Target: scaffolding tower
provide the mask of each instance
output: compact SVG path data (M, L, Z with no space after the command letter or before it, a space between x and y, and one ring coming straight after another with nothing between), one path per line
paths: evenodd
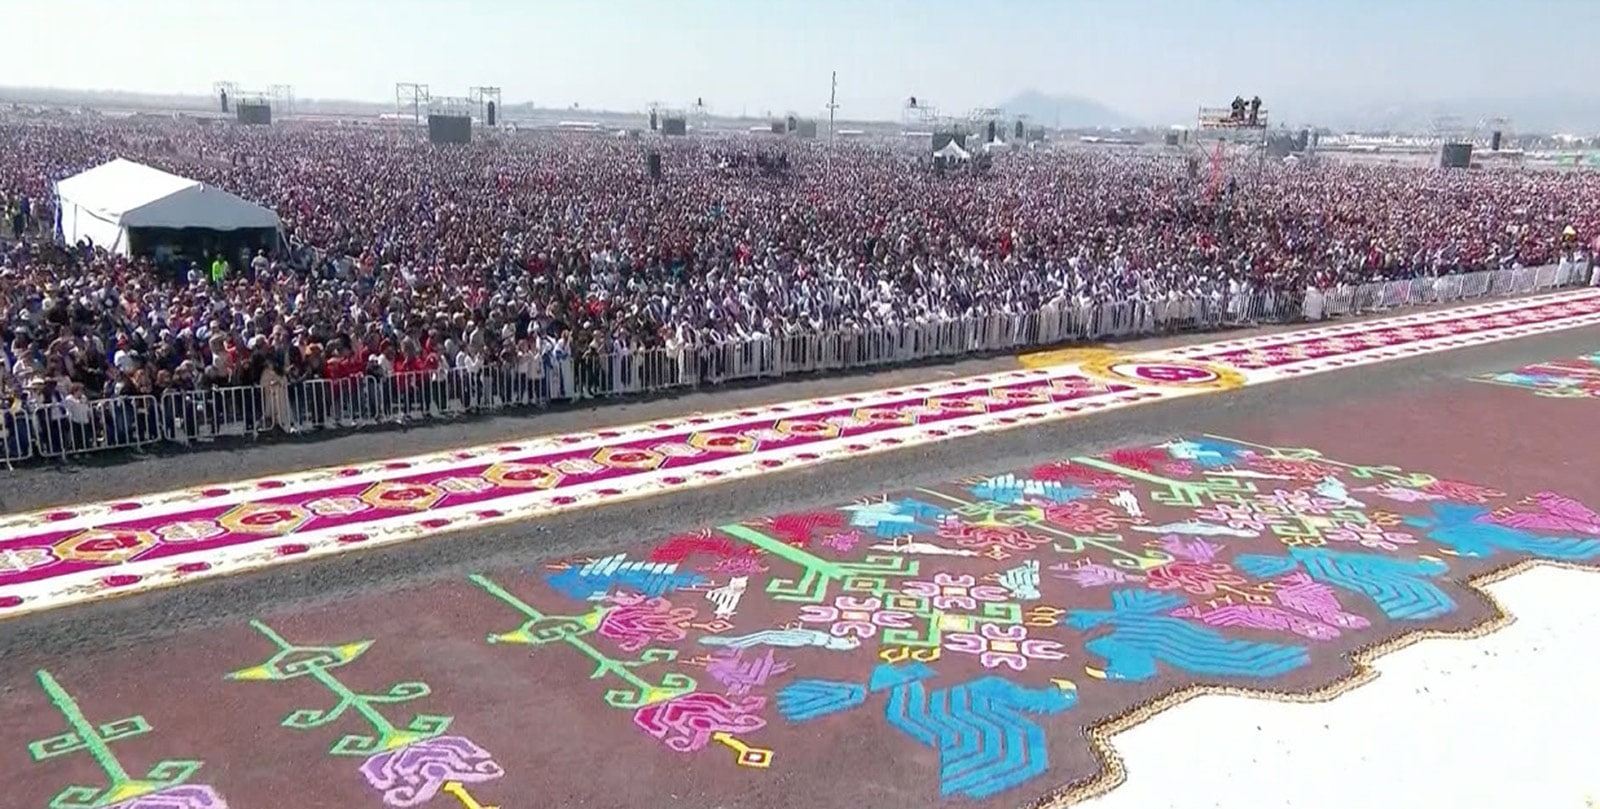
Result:
M270 85L267 92L273 107L273 113L275 117L288 116L294 114L294 89L292 85L282 84Z
M1507 149L1515 137L1513 120L1505 116L1486 116L1478 122L1474 138L1475 145L1486 150L1490 149L1495 145L1493 135L1498 131L1501 135L1500 149Z
M1430 129L1433 138L1440 144L1453 143L1471 143L1475 134L1474 128L1466 124L1460 116L1452 114L1436 115L1430 123Z
M431 97L429 86L423 83L397 82L395 86L395 115L399 117L409 113L414 123L420 125L430 106Z
M710 109L702 97L697 97L694 104L691 108L695 127L701 131L705 131L709 129L709 125Z
M225 95L227 100L228 108L223 112L231 112L239 94L238 84L230 80L219 80L212 83L212 96L219 99Z
M901 121L902 132L913 132L932 131L937 128L940 122L938 106L928 99L913 95L908 97L902 106Z
M469 98L474 107L479 121L487 126L488 120L487 109L491 103L496 111L496 125L503 123L505 112L501 94L501 88L496 86L474 86L469 89Z

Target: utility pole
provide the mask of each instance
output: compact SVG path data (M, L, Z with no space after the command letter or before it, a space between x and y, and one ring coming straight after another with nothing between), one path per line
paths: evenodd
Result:
M831 149L834 145L835 137L834 131L835 127L835 113L839 106L836 101L837 85L837 71L833 71L831 79L830 100L828 105L829 115L829 145Z

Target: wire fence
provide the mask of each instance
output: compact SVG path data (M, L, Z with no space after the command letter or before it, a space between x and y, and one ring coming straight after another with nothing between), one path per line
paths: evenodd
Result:
M610 353L552 354L524 357L515 364L292 382L270 376L257 386L185 390L87 401L65 398L0 412L0 461L7 466L22 462L146 448L156 444L188 446L232 438L255 439L266 435L346 431L543 407L554 403L713 387L731 382L853 370L1070 343L1211 330L1267 323L1311 322L1417 306L1512 295L1596 283L1600 270L1566 261L1555 265L1376 283L1294 293L1270 290L1177 297L1168 300L1054 304L1024 314L1004 313L885 328L850 329L825 333L765 336L706 345Z

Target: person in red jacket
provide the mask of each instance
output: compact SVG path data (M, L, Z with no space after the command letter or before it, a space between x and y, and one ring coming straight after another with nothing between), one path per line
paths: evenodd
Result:
M446 390L444 369L446 364L434 349L434 341L422 341L421 349L411 362L427 391L427 407L443 411L448 403L445 396Z

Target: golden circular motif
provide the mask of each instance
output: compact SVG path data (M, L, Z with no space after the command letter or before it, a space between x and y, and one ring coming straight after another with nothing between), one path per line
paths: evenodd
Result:
M1082 364L1111 358L1128 356L1128 352L1102 347L1075 348L1034 351L1018 355L1017 362L1025 369L1040 369L1066 365Z
M1180 359L1141 360L1135 357L1104 357L1084 363L1079 367L1085 374L1107 381L1154 386L1217 390L1230 390L1242 387L1245 383L1244 375L1235 369L1209 363Z

